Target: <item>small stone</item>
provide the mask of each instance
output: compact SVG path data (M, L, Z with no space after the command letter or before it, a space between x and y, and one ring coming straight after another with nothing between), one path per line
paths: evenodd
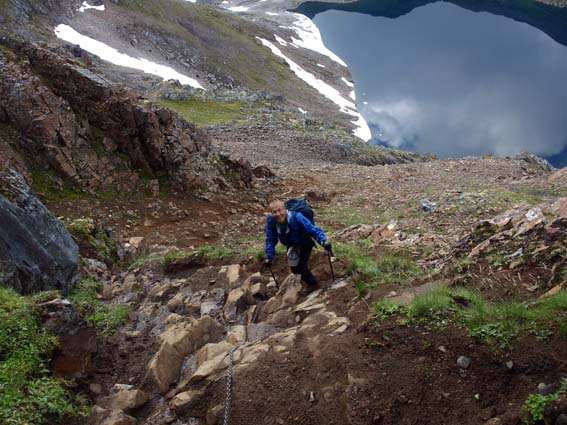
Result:
M309 395L309 402L314 403L316 400L315 396L313 391L311 391Z
M471 362L471 359L466 356L459 356L459 358L457 360L457 364L460 368L465 369L466 369L470 366Z
M419 202L419 210L425 212L431 212L435 210L436 204L435 202L432 202L426 199L421 199Z
M508 369L512 369L514 365L514 362L512 361L508 361L507 363L506 361L506 366Z
M447 349L443 346L439 346L438 349L440 351L444 353L447 353Z
M95 394L99 395L100 394L102 393L102 385L96 383L92 383L90 384L89 385L89 390Z
M553 391L553 385L549 385L544 383L540 383L538 386L538 390L541 395L546 396L552 393Z

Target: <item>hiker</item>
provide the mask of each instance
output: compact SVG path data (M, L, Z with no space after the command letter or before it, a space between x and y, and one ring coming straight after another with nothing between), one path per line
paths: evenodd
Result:
M302 279L307 285L308 292L318 288L318 281L308 268L308 261L316 241L328 251L331 252L331 244L327 239L322 229L314 225L311 220L299 211L289 211L281 200L276 200L270 203L269 207L271 215L267 217L266 230L266 257L262 265L267 268L271 268L273 259L275 255L275 247L279 240L287 249L288 263L293 274L301 274Z

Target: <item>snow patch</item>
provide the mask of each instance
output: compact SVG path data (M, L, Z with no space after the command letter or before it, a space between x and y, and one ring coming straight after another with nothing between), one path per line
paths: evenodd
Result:
M355 101L356 99L356 95L354 90L353 90L349 93L349 97L353 100Z
M354 83L350 82L350 81L343 77L341 78L344 83L349 87L354 88Z
M276 40L279 44L283 46L287 46L288 44L285 40L278 36L279 35L274 34L274 36Z
M322 68L326 68L326 66L318 63L317 66Z
M102 59L117 65L141 70L143 72L159 76L165 80L177 80L182 84L203 89L200 83L196 80L179 73L171 68L166 66L157 64L147 60L134 58L119 52L115 49L103 43L81 34L68 25L60 24L54 30L57 37L73 44L77 44L83 49L98 56Z
M368 125L360 113L356 112L356 107L354 103L344 98L338 90L306 71L293 61L284 55L279 48L269 41L260 37L256 37L262 44L270 49L275 55L280 57L286 61L293 72L302 80L339 106L341 111L357 118L355 121L350 121L358 127L352 132L358 137L366 141L370 140L371 134Z
M361 114L357 112L356 115L359 118L355 121L350 121L358 127L354 131L353 129L353 134L366 142L367 142L372 138L371 131L365 119Z
M232 6L234 7L229 7L228 10L234 12L244 12L249 10L249 7L243 6Z
M105 10L105 6L104 5L96 6L92 6L86 1L84 1L77 11L82 12L84 12L89 9L93 9L101 11L103 11Z
M270 12L264 12L268 15L273 16L279 16L279 15L278 13Z
M298 106L298 110L303 114L307 114L307 111L299 107Z
M316 25L307 17L297 13L293 13L297 20L295 21L293 26L287 28L294 30L300 39L292 37L292 41L294 45L308 49L329 57L329 58L343 66L347 67L347 64L339 57L325 46L322 40L320 32Z
M196 0L185 0L191 2L192 3L196 3Z

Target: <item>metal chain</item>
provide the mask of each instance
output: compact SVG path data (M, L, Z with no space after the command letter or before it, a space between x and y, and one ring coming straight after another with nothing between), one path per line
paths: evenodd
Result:
M232 393L233 364L233 355L236 350L246 343L248 336L246 325L245 324L244 331L244 338L241 344L237 347L232 348L229 353L229 362L227 374L227 379L226 394L224 416L224 425L229 425L230 419L230 412Z
M232 380L233 358L233 354L237 347L234 347L229 353L229 361L227 377L226 397L225 402L224 425L229 425L230 417L230 409L232 393Z

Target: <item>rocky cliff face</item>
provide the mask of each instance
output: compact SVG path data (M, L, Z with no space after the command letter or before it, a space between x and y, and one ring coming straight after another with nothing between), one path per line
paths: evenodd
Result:
M157 107L127 89L116 87L103 78L63 55L27 42L21 43L4 39L5 47L0 53L0 105L2 122L19 133L19 140L12 144L13 149L27 159L27 170L32 174L53 173L50 177L60 188L71 185L92 193L103 190L126 191L136 187L143 189L142 181L164 178L175 187L187 191L213 190L235 184L249 184L251 180L250 170L214 153L205 133L186 121L173 111ZM12 163L22 168L22 163Z
M10 286L23 293L29 293L51 289L59 289L67 293L76 277L78 262L78 247L61 222L49 212L28 187L22 176L13 170L0 169L0 226L2 230L0 234L0 284Z

